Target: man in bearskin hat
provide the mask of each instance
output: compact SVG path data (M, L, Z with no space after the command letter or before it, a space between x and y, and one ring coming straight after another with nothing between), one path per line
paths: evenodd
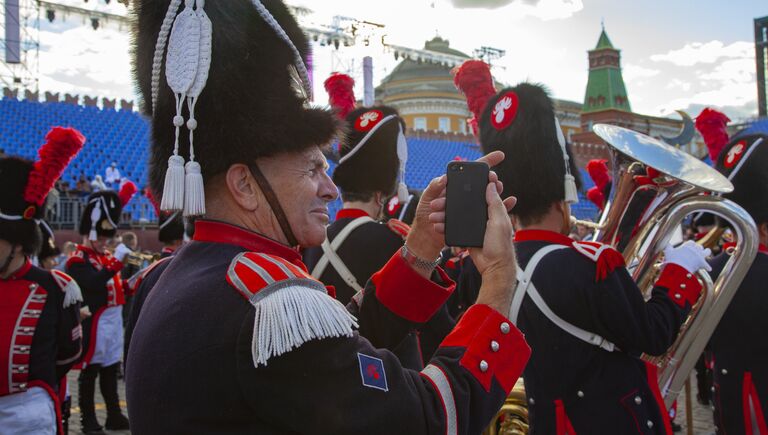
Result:
M734 191L723 196L741 205L751 216L757 225L759 238L759 251L750 269L728 307L710 340L709 350L714 362L713 373L714 377L713 384L714 420L718 434L768 434L768 342L759 338L768 328L768 319L765 315L765 308L768 304L766 285L768 281L768 135L757 134L735 138L725 145L714 160L716 168L734 184ZM711 261L713 279L721 273L732 253L731 244L726 244L724 252Z
M588 433L666 433L670 430L654 374L649 375L640 354L661 355L673 343L682 322L700 294L701 286L693 274L700 268L706 268L706 251L692 243L665 250L666 263L647 303L625 267L622 255L610 247L588 242L578 242L566 237L570 229L570 203L577 201L577 172L555 115L553 103L541 85L522 83L491 95L479 114L479 136L484 153L502 149L508 157L494 169L505 186L504 195L516 195L519 204L510 212L516 231L514 238L519 261L518 284L509 317L525 333L534 353L524 375L532 433L561 434ZM462 82L464 71L459 70L455 81ZM474 60L469 69L483 67ZM486 65L484 74L491 79Z
M45 270L32 264L30 259L41 249L42 236L39 225L47 226L42 221L46 197L71 160L82 149L85 138L75 130L56 127L46 137L47 142L39 151L39 160L35 162L16 157L0 157L0 237L0 371L0 432L18 434L62 434L59 382L66 374L80 356L82 349L82 333L80 323L81 292L76 283L63 272Z
M123 328L122 305L126 302L120 272L124 265L107 250L107 245L116 235L123 208L137 191L134 183L126 182L120 191L104 190L92 194L88 197L80 221L79 232L83 237L83 241L72 256L67 261L66 270L77 282L83 291L84 303L92 315L83 320L84 344L84 354L80 364L81 372L78 379L78 402L80 409L82 430L86 433L101 433L103 429L96 418L94 401L96 378L99 377L100 389L107 408L106 430L128 430L128 421L121 411L118 392L118 373L123 351Z
M338 196L321 149L338 133L332 113L305 105L310 91L306 65L310 45L284 4L277 0L202 1L178 2L137 1L136 75L153 123L151 169L153 190L163 192L162 208L185 210L185 215L205 215L195 223L195 236L170 262L147 299L131 339L126 376L132 429L137 433L285 433L315 431L326 433L480 433L511 389L529 354L523 338L506 320L514 260L511 243L502 239L512 229L505 212L515 201L501 202L494 175L488 187L489 219L486 246L475 254L486 279L477 305L468 311L423 371L405 370L390 351L376 349L400 342L414 324L426 322L449 295L454 284L435 265L443 243L440 210L430 217L429 205L444 190L445 178L435 180L425 192L421 209L403 248L368 283L357 321L305 268L297 248L321 245L326 236L327 204ZM486 158L493 165L504 157L499 152ZM362 336L375 337L376 345Z

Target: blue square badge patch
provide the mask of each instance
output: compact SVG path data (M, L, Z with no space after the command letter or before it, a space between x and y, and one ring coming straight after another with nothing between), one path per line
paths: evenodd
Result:
M388 391L388 387L383 362L381 359L358 353L359 366L363 385L372 388L384 391Z

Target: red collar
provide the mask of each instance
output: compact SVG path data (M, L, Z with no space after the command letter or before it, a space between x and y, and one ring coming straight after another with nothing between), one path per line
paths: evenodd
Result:
M102 254L96 251L92 248L85 245L78 244L76 249L82 251L90 256L92 256L98 258L103 256L107 254Z
M369 217L368 213L360 209L349 208L347 209L342 209L337 212L336 216L336 220L347 218L355 219L362 217Z
M168 247L164 247L161 252L161 253L166 254L171 254L176 251L175 250L175 249Z
M6 279L4 280L8 281L11 280L15 280L23 278L27 273L31 269L32 265L29 259L30 258L26 258L24 264Z
M256 233L234 225L218 221L202 220L195 221L195 231L193 240L201 242L220 243L235 245L251 251L276 255L293 263L301 264L301 257L298 251L285 245Z
M562 234L546 230L520 230L515 233L514 242L535 241L541 241L569 246L573 246L574 240Z

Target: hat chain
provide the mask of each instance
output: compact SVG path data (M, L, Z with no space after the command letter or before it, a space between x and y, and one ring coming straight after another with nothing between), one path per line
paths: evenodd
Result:
M313 91L310 83L308 70L296 46L277 21L262 3L260 0L251 0L260 16L275 32L282 40L286 42L293 53L294 57L294 64L300 76L302 83L302 85L308 97L312 99Z
M555 115L554 121L558 142L562 151L565 165L565 180L564 184L565 202L569 204L574 204L579 202L578 196L578 192L575 181L575 177L571 174L570 165L570 158L567 152L566 143L559 121Z

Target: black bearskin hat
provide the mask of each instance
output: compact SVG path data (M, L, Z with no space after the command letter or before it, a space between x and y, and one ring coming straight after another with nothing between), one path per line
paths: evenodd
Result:
M80 235L88 235L92 241L98 236L109 237L115 237L119 225L123 206L117 192L110 190L103 190L90 195L87 200L86 206L83 210L80 222L79 231Z
M33 167L33 162L16 157L0 158L0 183L3 187L0 191L0 212L6 215L22 215L28 205L23 194L26 187L26 182ZM32 219L10 220L0 219L0 238L14 245L20 245L25 255L32 255L39 249L42 238L39 228L33 219L43 218L43 206L34 212Z
M46 142L38 151L38 160L34 162L16 157L0 158L0 221L0 238L14 245L20 245L25 255L32 255L40 248L41 235L37 222L43 218L47 196L70 162L83 146L85 139L76 129L54 127L46 136Z
M386 106L378 106L367 108L359 108L350 112L346 118L346 129L344 137L340 143L340 164L334 169L333 180L343 193L370 194L381 191L386 195L395 194L398 184L399 161L397 151L399 136L405 129L405 123L394 108ZM356 148L364 139L365 143Z
M734 192L723 195L743 207L753 218L757 224L768 222L768 135L756 134L736 138L730 141L721 152L717 160L716 168L734 184Z
M554 202L562 201L566 198L565 185L566 170L563 152L559 143L555 120L555 110L552 102L543 86L529 83L521 83L514 87L502 90L489 100L480 118L480 140L484 154L500 149L507 156L502 163L493 168L504 185L503 197L515 196L519 201L511 213L524 220L535 219L545 214ZM581 188L580 177L570 147L566 144L570 165L570 172L574 177L577 188Z
M195 155L206 181L224 172L234 163L252 163L256 158L328 144L337 132L337 121L330 111L305 107L305 97L297 92L295 77L288 72L295 64L293 50L259 14L253 2L248 0L207 1L204 10L212 24L211 63L207 82L195 105L195 116L199 125L194 131ZM155 192L162 193L166 168L174 147L174 118L176 114L174 93L167 84L164 67L160 75L158 98L153 113L152 100L152 77L153 59L160 30L169 8L170 0L140 0L135 2L137 21L134 51L134 75L143 100L143 112L152 118L152 139L150 163L150 184ZM309 42L286 6L279 0L261 0L263 4L286 33L307 64L310 56ZM180 134L179 154L188 160L188 134Z
M168 244L184 239L185 231L184 218L180 212L176 212L169 214L165 213L161 213L159 217L159 224L158 239L161 243Z

